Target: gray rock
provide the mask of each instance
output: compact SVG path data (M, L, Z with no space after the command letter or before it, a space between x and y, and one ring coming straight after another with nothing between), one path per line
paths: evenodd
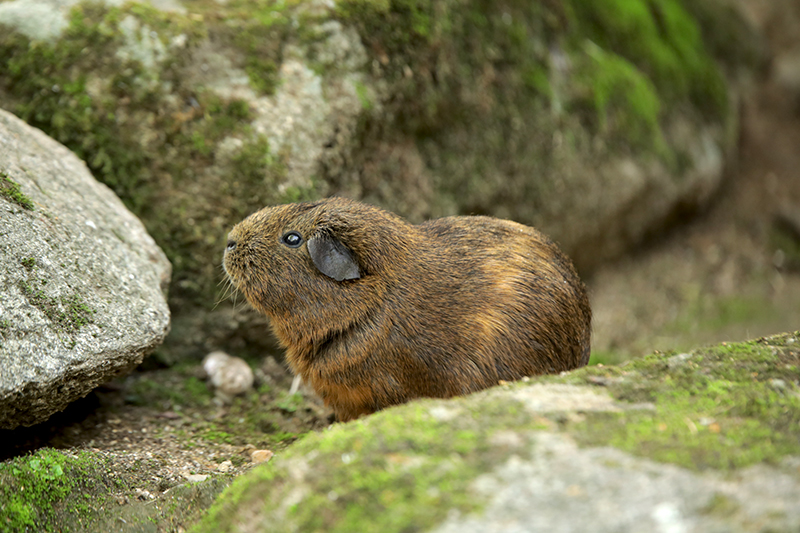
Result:
M82 162L66 148L10 114L0 110L0 326L0 428L37 424L109 379L134 367L163 340L169 329L170 314L165 297L171 271L169 261L141 224L106 186L96 182ZM14 187L20 194L14 202Z
M478 497L485 498L486 506L482 513L468 516L453 511L442 526L435 529L435 533L515 533L591 531L595 532L648 531L660 533L721 532L752 531L745 523L757 523L771 516L773 521L790 530L800 526L800 481L787 473L798 461L785 461L781 469L762 466L751 467L730 478L716 474L699 474L680 468L633 457L613 448L580 448L570 439L558 434L541 433L534 436L530 460L513 455L503 464L476 479L471 487ZM721 508L740 511L744 520L740 526L720 512Z
M308 435L277 455L269 464L239 477L198 524L193 532L384 531L551 533L575 531L685 533L695 532L796 531L800 528L800 442L795 422L800 414L797 332L746 343L728 343L673 357L655 355L618 367L586 367L570 373L508 384L457 399L416 401ZM599 377L614 378L601 387L596 386Z

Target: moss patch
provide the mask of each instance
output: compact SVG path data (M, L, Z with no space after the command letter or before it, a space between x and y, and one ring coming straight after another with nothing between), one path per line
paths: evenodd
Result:
M620 56L606 51L590 41L586 41L583 46L584 54L575 55L574 90L576 97L572 105L574 109L579 110L582 104L590 104L592 113L585 115L591 119L592 128L611 142L626 142L637 148L652 149L663 156L668 150L660 127L661 109L661 98L651 80L627 60Z
M21 190L19 184L10 179L5 172L0 172L0 196L1 196L27 210L33 210L35 207L31 199L26 196Z
M713 117L722 118L728 113L727 91L721 72L707 52L697 22L685 11L680 0L643 0L632 2L625 0L611 0L603 2L593 2L589 0L569 0L569 5L574 12L580 35L590 39L606 50L618 54L637 66L652 82L666 101L672 103L689 100L701 111Z
M246 515L254 521L287 530L362 531L395 531L424 530L442 522L451 508L466 514L480 509L467 484L514 454L523 457L531 451L523 434L543 429L568 433L584 446L613 446L651 460L673 463L695 470L713 469L726 471L758 463L777 464L783 456L800 454L800 386L796 380L800 366L800 333L744 343L718 345L679 355L656 354L618 367L592 366L561 376L546 376L534 381L600 386L621 403L653 405L615 412L586 412L573 416L556 413L537 416L508 396L492 391L448 402L421 400L304 437L271 462L234 481L194 531L230 531L238 516ZM711 499L704 513L713 514L729 511L736 505L721 495ZM498 432L510 432L521 438L515 446L509 439L497 438ZM531 385L519 382L506 387L522 389Z
M79 294L74 294L57 298L47 295L43 287L48 283L43 279L36 279L26 282L21 281L19 286L31 305L38 309L57 327L66 332L74 333L84 326L94 322L95 310L88 306Z
M36 264L36 260L32 257L27 257L29 258L23 258L21 261L20 259L20 263L26 270L30 271L29 272L35 268Z
M91 518L92 514L102 508L109 500L109 493L123 488L122 481L108 477L106 459L88 452L80 452L76 454L67 454L51 449L43 449L33 454L16 458L0 465L0 522L4 531L80 531Z
M252 113L246 101L222 98L190 81L192 69L200 69L192 61L200 44L210 40L229 55L234 66L246 69L256 90L268 93L274 90L283 47L298 2L236 1L221 7L218 3L191 2L188 15L162 12L146 4L128 3L120 7L88 3L73 6L65 33L55 42L33 41L7 28L0 33L0 91L8 109L66 146L86 161L96 178L110 186L143 223L174 265L169 298L174 318L198 308L208 311L217 303L221 256L227 232L238 221L264 205L317 197L317 187L277 189L286 176L285 154L275 153L264 138L251 128ZM160 350L170 350L173 335ZM193 339L184 338L176 343L189 345Z
M425 196L417 175L383 167L386 154L380 150L386 117L366 118L363 137L367 167L385 172L353 186L369 201L385 205L429 205L419 218L449 214L493 214L540 226L560 216L567 207L554 207L563 196L564 176L585 172L581 165L602 165L609 156L630 154L638 160L656 159L680 176L688 156L673 149L666 127L677 117L689 118L694 127L730 121L725 80L708 52L697 24L677 0L662 2L648 0L601 2L570 0L552 2L415 0L395 1L346 0L336 4L338 18L357 28L375 65L380 65L380 79L387 79L395 93L380 109L394 118L392 135L412 140L424 160L433 193ZM384 182L412 183L400 193L386 187Z
M761 462L776 464L785 455L800 454L800 387L797 378L800 367L800 333L750 342L718 345L682 355L657 354L631 362L619 368L593 367L578 371L565 378L547 378L551 380L573 383L603 383L612 396L622 401L652 403L655 410L635 410L618 413L587 414L586 422L574 425L570 430L585 445L611 445L638 455L695 469L734 469Z
M515 417L513 405L499 405L494 409L469 411L448 422L438 421L429 412L429 403L424 401L396 410L389 410L353 423L334 426L324 432L309 434L268 465L236 480L193 531L222 531L235 522L232 517L247 508L267 524L285 513L286 520L280 522L288 530L345 532L350 531L380 532L407 531L411 523L416 531L442 522L451 508L470 513L480 508L466 489L467 483L508 451L490 444L491 435L505 428L504 423ZM302 501L283 499L295 488L302 494ZM290 472L303 472L301 479L292 478ZM527 421L528 427L537 427L535 422Z

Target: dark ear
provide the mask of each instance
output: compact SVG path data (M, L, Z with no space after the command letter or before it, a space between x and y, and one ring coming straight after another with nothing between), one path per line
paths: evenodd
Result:
M321 273L338 281L360 279L360 274L358 264L351 251L344 246L339 240L331 236L322 234L312 237L307 242L307 248L314 264Z

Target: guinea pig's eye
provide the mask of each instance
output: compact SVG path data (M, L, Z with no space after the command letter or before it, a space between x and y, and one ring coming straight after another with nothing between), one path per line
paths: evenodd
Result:
M298 232L294 231L290 231L285 234L281 237L281 242L287 246L292 248L296 248L300 246L303 242L303 238Z

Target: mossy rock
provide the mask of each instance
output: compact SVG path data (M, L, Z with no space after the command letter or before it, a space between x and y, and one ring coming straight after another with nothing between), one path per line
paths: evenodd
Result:
M800 332L756 341L707 347L685 354L656 354L620 367L589 367L564 375L511 384L455 400L420 400L307 436L267 464L235 480L193 531L402 531L498 531L512 522L521 531L654 531L668 523L712 531L792 530L800 525L800 382Z
M173 487L155 503L145 498L140 501L135 497L136 488L153 482L142 474L147 468L123 472L107 455L88 451L67 451L44 448L28 455L17 457L0 464L0 523L4 532L19 533L28 531L95 532L115 531L138 532L173 530L197 520L203 511L230 482L230 476L217 476L198 483L187 483Z
M437 0L345 0L332 6L316 1L237 0L223 4L191 1L168 13L143 2L116 6L83 2L70 7L60 32L45 35L7 26L0 33L0 104L72 149L138 215L174 264L170 298L175 328L160 352L163 360L201 356L209 349L223 347L238 353L262 353L271 346L262 324L224 302L219 263L229 227L262 205L341 194L374 202L416 220L450 214L491 214L535 225L557 239L583 270L624 251L686 209L697 208L712 197L721 180L724 157L735 144L736 121L729 86L710 54L724 55L726 35L733 44L751 39L750 29L727 10L724 31L714 26L715 3L703 11L687 11L679 0L508 2ZM732 64L753 64L746 56Z

